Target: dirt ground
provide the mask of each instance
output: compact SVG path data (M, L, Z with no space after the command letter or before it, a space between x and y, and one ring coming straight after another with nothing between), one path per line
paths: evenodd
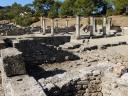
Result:
M50 64L44 65L39 66L45 69L45 71L47 71L60 70L60 69L65 71L66 72L73 70L79 70L85 67L94 65L99 63L100 62L110 62L115 64L120 63L124 65L128 66L127 61L128 63L128 53L127 55L128 50L128 46L126 45L122 45L120 46L116 46L108 48L104 50L98 50L88 51L80 53L77 54L80 56L80 60L72 61L68 61L61 63Z

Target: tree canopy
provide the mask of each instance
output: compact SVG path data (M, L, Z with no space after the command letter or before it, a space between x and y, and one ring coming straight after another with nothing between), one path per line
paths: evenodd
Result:
M33 3L31 4L27 4L23 6L21 4L15 3L10 6L2 7L0 7L0 20L7 19L12 20L12 19L19 22L20 21L25 21L22 19L28 20L25 18L30 18L28 19L31 23L33 19L34 17L38 18L38 17L42 16L52 18L61 17L74 16L78 15L82 16L99 15L108 15L119 14L123 14L127 11L125 10L128 5L128 0L64 0L64 2L62 2L59 0L33 0ZM36 20L33 21L37 21L37 19ZM18 18L19 16L19 20Z

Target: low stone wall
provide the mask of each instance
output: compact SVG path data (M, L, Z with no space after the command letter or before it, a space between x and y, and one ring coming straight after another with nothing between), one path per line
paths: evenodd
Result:
M77 82L75 86L76 86L77 91L76 95L77 94L76 96L103 96L102 92L100 91L102 91L101 84L102 83L101 78L101 73L99 71L95 71L94 73L89 75L86 77L87 76L83 77L84 79L85 80L81 80Z
M15 44L16 48L22 52L23 52L23 56L25 60L25 63L28 64L37 64L37 65L41 64L46 63L61 62L69 60L74 60L79 59L79 57L70 52L68 52L60 49L62 48L58 47L60 45L70 41L70 37L68 36L59 36L57 37L49 37L37 38L33 38L33 40L22 40L18 42L20 43Z
M102 85L101 87L102 81L102 72L97 66L97 68L92 67L92 69L91 67L89 71L87 68L80 70L76 70L76 72L73 71L62 74L59 74L53 77L51 77L44 79L43 78L39 80L38 81L44 90L47 95L48 96L103 96L102 91Z
M8 49L4 49L1 51L2 57L0 59L0 68L2 76L2 86L4 90L4 96L46 96L43 90L39 84L34 78L27 75L26 74L25 64L22 56L22 53L17 50L18 49L12 48L6 48Z
M101 84L102 83L101 79L101 75L98 70L97 72L83 76L82 78L78 78L80 79L73 81L75 80L70 81L70 83L69 83L65 86L63 86L60 93L62 94L60 95L56 95L59 96L103 96L102 91L101 93L102 89ZM55 95L47 95L50 96L57 96ZM54 94L53 92L52 94Z

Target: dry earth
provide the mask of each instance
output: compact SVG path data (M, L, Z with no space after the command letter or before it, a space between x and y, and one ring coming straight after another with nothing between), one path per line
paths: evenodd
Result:
M128 63L128 53L127 55L128 50L128 46L124 45L123 46L119 46L113 47L103 50L96 50L90 51L79 53L78 54L81 58L80 60L74 61L67 61L62 63L50 64L40 66L42 67L47 71L59 69L67 71L76 70L78 70L84 67L90 66L96 64L98 64L98 62L105 62L107 61L115 64L119 63L126 64L124 65L128 66L127 61Z

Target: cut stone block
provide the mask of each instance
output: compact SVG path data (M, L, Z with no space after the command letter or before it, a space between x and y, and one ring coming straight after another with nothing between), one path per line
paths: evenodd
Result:
M20 75L26 74L26 72L24 60L22 56L22 53L20 52L15 48L6 48L8 49L3 49L1 52L2 57L3 61L2 67L4 68L2 68L5 73L6 73L7 77L15 76Z

